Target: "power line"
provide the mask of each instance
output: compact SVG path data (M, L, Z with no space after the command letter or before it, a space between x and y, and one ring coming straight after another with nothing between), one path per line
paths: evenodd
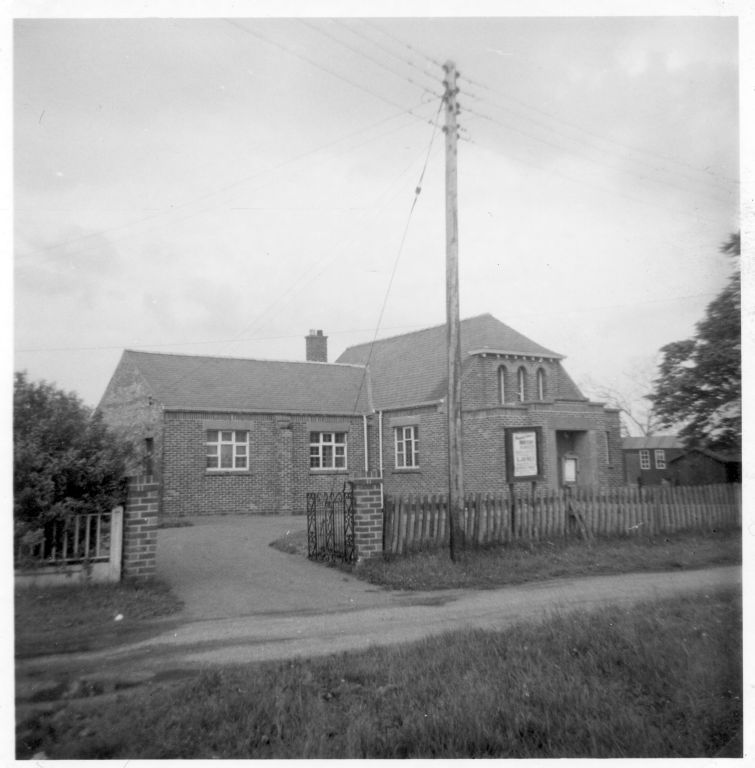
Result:
M411 60L397 54L389 49L388 47L381 44L372 38L360 32L355 28L346 24L342 20L336 19L335 22L343 27L353 34L370 43L384 52L401 62L408 65L416 70L426 77L433 78L428 73L427 69L421 67ZM433 64L434 68L438 65Z
M145 343L140 342L110 345L67 347L30 348L15 349L16 353L39 353L89 351L99 351L148 348L170 348L186 346L195 346L221 344L231 342L235 343L240 341L249 342L274 341L301 338L298 334L287 334L272 336L255 336L242 338L236 337L224 339L185 341L177 341L168 343L156 344L151 342ZM332 336L374 331L373 327L363 328L328 330L328 335ZM391 326L382 330L408 330L422 328L418 325L403 326Z
M238 335L236 339L229 343L237 343L241 340L241 336L257 325L267 312L274 307L279 307L282 300L287 296L294 293L295 289L300 289L318 277L332 263L339 258L339 252L337 251L326 263L324 259L319 264L313 265L315 270L324 263L324 265L320 271L312 275L312 269L306 271L290 286L254 318ZM203 363L200 364L182 376L170 383L168 386L174 386L194 374L202 368ZM412 212L416 203L416 197L419 193L418 189L415 193L415 202L412 206ZM298 285L305 280L304 285ZM424 168L422 172L422 178L424 175ZM427 165L427 158L425 164L425 169ZM394 186L394 182L390 186ZM353 239L356 239L356 234ZM400 175L403 176L405 172Z
M394 76L400 79L408 82L412 85L437 98L442 98L442 94L433 91L405 75L399 74L374 57L342 40L322 29L302 19L298 19L300 23L326 37L362 57L376 64Z
M410 44L396 37L381 27L368 20L364 20L367 24L395 42L400 46L406 48L424 58L437 67L443 68L443 63L416 48Z
M422 189L422 185L437 131L437 121L444 103L441 98L436 116L423 167L416 186L414 196L394 262L388 284L376 324L375 331L370 347L354 405L355 412L362 391L376 341L380 328L398 266L403 250L413 214Z
M546 168L541 164L529 161L510 153L505 153L499 150L484 146L475 140L469 139L469 143L479 147L484 150L537 169L545 173L558 176L566 180L596 189L602 192L608 192L642 204L651 206L656 209L661 208L672 213L693 217L698 221L705 221L712 224L719 223L698 214L691 215L689 211L674 208L627 194L618 190L581 179L551 168Z
M275 41L269 39L251 30L234 20L226 19L227 23L260 40L304 61L334 77L345 82L354 87L364 91L372 96L393 106L401 108L412 114L411 110L407 110L395 101L387 98L367 87L319 63L307 56L291 49Z
M513 131L533 140L565 152L579 156L591 163L632 175L641 180L665 185L680 191L688 191L678 185L664 179L654 178L635 172L612 163L608 163L595 159L585 152L577 150L535 135L513 125L508 125L497 119L468 107L465 111L502 127L507 130ZM719 204L726 204L730 202L708 194L705 195Z
M183 346L195 346L227 343L273 341L300 338L298 333L272 336L256 337L235 337L228 339L181 341L161 344L149 343L130 343L111 345L67 347L27 348L17 348L14 352L27 354L34 353L100 351L147 348L171 348ZM509 314L507 318L532 317L544 317L574 313L602 312L608 310L630 308L655 304L670 304L693 299L718 296L718 292L707 292L696 294L626 303L594 306L548 312L524 312ZM328 330L328 336L334 336L358 333L373 332L374 327ZM380 330L412 331L427 328L426 324L383 326Z
M267 174L271 174L339 144L349 139L410 113L416 118L414 111L427 103L421 101L409 110L404 109L400 112L390 115L366 127L360 128L333 141L302 153L271 167L267 168L191 199L171 205L170 210L161 210L156 213L125 224L96 231L42 248L35 249L35 253L44 253L95 237L99 237L151 221L175 214L178 210L216 196L247 183ZM352 151L370 141L378 139L409 126L409 122L396 128L372 138L345 151ZM81 254L100 247L96 242L89 248L78 249L73 255ZM207 208L183 217L176 221L182 221L204 213ZM134 235L127 233L117 238L109 238L112 243ZM146 230L136 233L143 234Z
M644 154L666 163L671 163L686 167L699 174L707 175L709 181L722 185L715 177L717 177L728 185L739 184L738 180L705 168L699 168L685 161L655 152L648 149L627 144L595 132L571 122L562 119L550 112L541 109L518 98L504 94L469 78L461 77L472 85L485 90L490 93L501 97L518 105L523 108L540 114L575 131L586 134L604 142L638 154ZM478 96L472 96L480 100L504 110L508 108L491 100ZM532 122L538 122L531 118L526 118Z

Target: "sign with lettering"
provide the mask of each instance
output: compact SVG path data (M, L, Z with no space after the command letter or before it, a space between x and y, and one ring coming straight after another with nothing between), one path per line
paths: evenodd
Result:
M541 428L509 428L507 432L507 472L509 482L540 479L541 474Z
M514 477L528 477L537 474L537 436L535 432L517 432L512 434L512 445L514 468Z

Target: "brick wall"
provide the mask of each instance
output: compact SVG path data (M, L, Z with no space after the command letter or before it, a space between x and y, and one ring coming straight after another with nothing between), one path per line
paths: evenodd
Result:
M386 492L394 494L426 493L431 489L436 492L448 485L447 444L447 417L445 409L434 405L415 409L394 410L383 413L383 474ZM402 469L396 467L395 434L395 426L406 422L407 417L416 419L417 432L419 441L419 469Z
M574 430L581 433L580 458L583 484L609 486L622 484L619 417L616 411L605 409L599 404L582 401L544 401L535 403L499 405L474 409L465 407L463 415L464 492L479 493L504 492L508 487L506 468L506 428L531 426L541 428L541 455L543 478L538 484L553 488L559 485L559 462L556 438L556 430ZM446 493L448 484L447 453L447 418L445 409L440 406L383 413L383 460L385 491L392 495ZM419 470L396 470L393 422L404 423L412 416L416 418L419 431Z
M155 576L157 539L157 523L159 512L159 484L153 476L137 476L129 478L127 501L124 509L122 577L130 579L146 579Z
M162 453L162 407L152 400L150 391L143 378L132 363L125 359L117 367L112 377L97 409L102 415L104 421L112 430L132 443L136 451L128 468L129 473L136 475L145 473L145 438L153 438L153 454L152 473L159 478L161 469L159 457Z
M383 550L383 512L381 481L375 478L353 480L354 506L354 527L355 545L358 563L376 557L382 556Z
M361 416L348 417L326 416L318 417L295 415L195 413L166 411L165 415L164 438L164 480L163 503L165 516L216 514L306 514L306 492L340 490L345 482L364 475L363 422ZM250 431L249 471L206 471L205 423L214 419ZM309 470L310 428L314 423L338 432L345 423L347 430L347 471Z
M545 359L507 358L501 357L476 355L466 359L463 366L462 383L462 395L464 407L472 409L500 405L498 368L504 367L504 389L505 403L514 404L518 402L518 370L523 367L526 373L525 382L525 402L538 401L537 373L541 368L544 373L544 400L553 401L557 395L560 364L556 361Z

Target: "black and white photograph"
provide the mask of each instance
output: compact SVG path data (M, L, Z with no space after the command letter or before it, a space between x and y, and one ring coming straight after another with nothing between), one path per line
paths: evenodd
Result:
M752 12L736 2L376 2L24 2L7 6L1 52L7 95L7 348L8 499L12 501L13 572L8 574L7 760L444 759L748 758L753 754L743 603L743 562L751 553L742 398L743 349L752 344L752 189L745 174L753 81Z

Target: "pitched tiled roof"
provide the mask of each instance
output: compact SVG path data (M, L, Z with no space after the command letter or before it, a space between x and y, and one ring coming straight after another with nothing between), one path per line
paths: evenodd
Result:
M348 348L338 359L338 363L369 364L375 407L380 408L436 401L445 397L447 388L446 357L446 326L445 324L422 330ZM462 358L473 351L487 350L514 354L561 359L560 355L545 348L507 326L488 313L461 321L460 329ZM557 397L568 399L584 399L566 373L560 369L563 378L559 380Z
M369 410L368 389L364 368L357 366L310 362L288 362L154 353L125 350L122 361L134 364L153 392L155 399L166 407L176 409L292 412L301 413L363 413Z
M683 444L676 435L653 435L655 436L627 437L622 439L622 449L627 450L654 449L683 449Z

